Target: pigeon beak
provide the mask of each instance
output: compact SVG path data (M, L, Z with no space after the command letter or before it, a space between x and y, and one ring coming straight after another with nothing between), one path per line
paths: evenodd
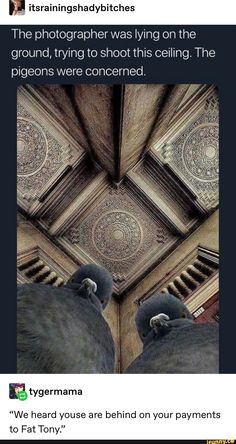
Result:
M167 326L167 321L171 320L170 319L169 316L163 313L161 313L155 316L150 319L150 327L155 329L159 327L166 326Z
M82 281L83 286L88 289L91 289L93 293L96 293L97 289L97 284L95 282L88 278L87 278Z

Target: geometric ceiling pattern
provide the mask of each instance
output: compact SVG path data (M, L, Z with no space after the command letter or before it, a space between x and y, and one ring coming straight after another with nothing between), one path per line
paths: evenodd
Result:
M167 138L161 142L162 146L158 143L155 148L160 159L166 163L169 167L182 181L186 183L189 189L193 191L200 205L211 208L218 203L219 154L219 122L218 99L216 95L212 95L205 103L204 106L200 107L189 120L185 123L184 127L179 130L172 128L172 133L169 133Z
M35 86L18 87L17 144L18 205L20 210L48 237L79 265L91 262L102 264L112 272L114 281L114 293L120 298L178 246L188 236L215 210L218 204L219 148L218 95L215 87L207 85L91 85L61 86L57 85Z

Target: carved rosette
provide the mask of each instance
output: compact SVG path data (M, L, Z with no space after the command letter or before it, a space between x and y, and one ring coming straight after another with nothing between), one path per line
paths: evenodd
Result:
M198 180L207 181L214 181L218 180L219 169L218 160L218 150L219 130L217 125L211 124L205 125L203 124L194 129L187 137L183 146L183 161L187 170Z
M133 256L138 250L142 241L142 229L137 219L133 215L123 211L112 211L114 212L109 212L101 216L98 220L93 229L93 242L99 253L105 256L106 258L114 260L122 260Z
M176 139L162 147L161 152L162 157L172 168L176 172L183 182L187 183L195 193L201 203L208 209L215 208L218 202L219 155L219 135L218 112L218 103L211 101L201 114L185 126L183 130Z
M17 164L18 190L22 198L29 203L37 199L46 186L51 183L53 179L61 169L68 162L72 155L71 146L65 146L58 140L50 129L50 125L45 126L37 121L35 117L28 112L22 105L18 104L17 129Z
M149 214L144 207L137 202L135 198L123 187L111 193L111 189L108 188L99 204L90 209L89 213L72 225L64 235L64 239L71 244L73 244L73 251L77 249L79 255L81 250L94 260L102 264L112 272L116 282L122 282L132 275L132 270L138 266L142 269L146 265L149 258L160 257L163 250L174 238L168 228L158 219Z
M18 118L17 125L17 172L18 176L28 176L34 174L41 169L47 158L48 152L48 143L44 132L41 127L31 120L23 118Z

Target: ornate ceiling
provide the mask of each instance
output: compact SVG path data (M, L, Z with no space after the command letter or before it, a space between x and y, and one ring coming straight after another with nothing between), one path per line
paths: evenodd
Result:
M113 273L116 295L121 297L169 254L215 210L218 204L218 107L217 90L211 85L85 85L67 86L51 85L47 86L26 86L18 88L17 139L18 199L19 210L26 216L48 237L78 264L93 262L103 264Z

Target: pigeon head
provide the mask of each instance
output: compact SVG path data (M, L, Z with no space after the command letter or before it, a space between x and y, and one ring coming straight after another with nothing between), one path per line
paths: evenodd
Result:
M68 281L66 285L68 287L74 288L77 286L81 286L86 291L88 295L92 295L93 299L96 298L104 310L112 295L113 281L112 277L109 271L102 267L95 264L89 264L87 265L82 265L71 277Z
M161 334L170 330L171 327L183 326L183 320L186 320L188 324L191 319L192 321L192 316L187 308L179 299L174 296L170 294L155 294L148 298L139 308L135 320L137 329L142 342L145 342L150 332L155 331Z

